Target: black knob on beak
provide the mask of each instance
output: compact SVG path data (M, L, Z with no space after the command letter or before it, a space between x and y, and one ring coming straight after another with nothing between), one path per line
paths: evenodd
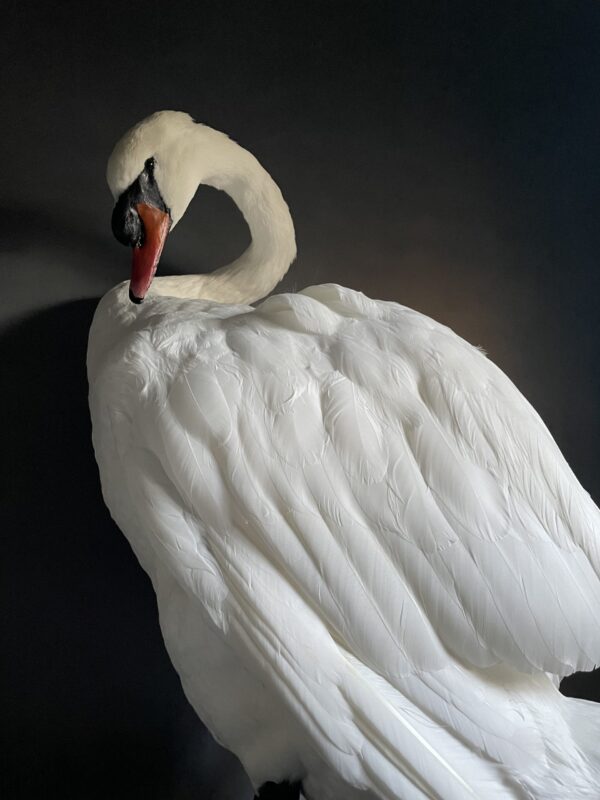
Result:
M135 181L120 195L113 210L111 222L113 234L118 241L125 245L133 247L139 247L143 246L145 239L144 225L136 209L137 204L143 204L151 206L167 213L169 210L163 200L154 176L155 158L148 158L143 170Z
M144 231L143 225L135 206L140 201L139 197L141 193L134 191L138 182L137 180L129 189L120 196L113 210L111 221L111 225L113 234L118 241L127 246L138 247L143 244Z

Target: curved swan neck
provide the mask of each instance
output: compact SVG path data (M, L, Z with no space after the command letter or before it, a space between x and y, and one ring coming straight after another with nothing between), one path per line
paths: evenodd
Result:
M285 275L296 255L295 233L289 210L277 185L253 155L224 135L198 124L198 132L189 138L186 166L195 171L196 189L199 184L206 184L226 192L238 206L249 227L252 240L246 251L232 263L209 274L159 277L153 281L153 293L183 298L198 298L231 304L250 304L266 296Z

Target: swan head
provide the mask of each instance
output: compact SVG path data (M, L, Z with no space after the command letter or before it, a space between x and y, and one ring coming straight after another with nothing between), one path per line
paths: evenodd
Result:
M107 181L115 202L112 217L112 229L115 236L121 243L132 247L132 268L129 294L132 301L138 303L143 301L155 273L167 235L184 213L200 182L197 165L191 157L191 144L199 129L211 130L195 123L188 114L172 111L163 111L154 114L134 126L118 141L109 158L107 168Z
M227 193L240 209L250 229L252 244L233 264L216 272L213 294L230 302L251 302L267 295L285 273L296 255L294 228L290 213L277 185L253 155L222 133L195 121L186 113L163 110L152 115L131 128L116 144L107 164L107 180L115 201L112 219L113 232L119 241L132 248L132 266L129 298L137 304L143 301L153 279L167 235L183 215L200 184L207 184Z

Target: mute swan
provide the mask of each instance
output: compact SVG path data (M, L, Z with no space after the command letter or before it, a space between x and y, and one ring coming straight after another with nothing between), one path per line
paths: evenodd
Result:
M338 285L313 286L298 293L272 296L253 308L282 278L296 254L294 231L288 208L273 180L252 155L225 136L178 112L153 114L124 135L111 154L106 175L114 198L113 231L133 252L132 277L101 299L91 328L88 361L93 438L105 501L155 586L164 641L190 703L217 740L239 757L257 791L265 782L300 784L308 800L519 798L591 798L600 786L600 710L593 703L562 697L556 687L560 677L600 662L600 514L576 479L540 418L511 382L481 352L435 321L393 302L377 301ZM252 234L251 247L231 266L203 275L152 279L169 228L177 224L201 182L226 191L240 207Z

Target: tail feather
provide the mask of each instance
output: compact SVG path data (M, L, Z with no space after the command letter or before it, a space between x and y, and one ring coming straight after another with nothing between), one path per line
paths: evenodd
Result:
M373 796L387 800L465 800L484 797L488 800L586 800L597 798L600 785L600 706L591 702L566 698L560 694L551 679L545 675L528 676L503 667L472 671L456 665L434 673L412 676L393 683L378 676L347 654L352 666L343 693L363 742L360 754L364 774L368 777Z
M563 712L569 727L572 739L583 761L587 763L590 769L595 773L599 796L600 794L600 704L591 701L573 698L563 698Z

